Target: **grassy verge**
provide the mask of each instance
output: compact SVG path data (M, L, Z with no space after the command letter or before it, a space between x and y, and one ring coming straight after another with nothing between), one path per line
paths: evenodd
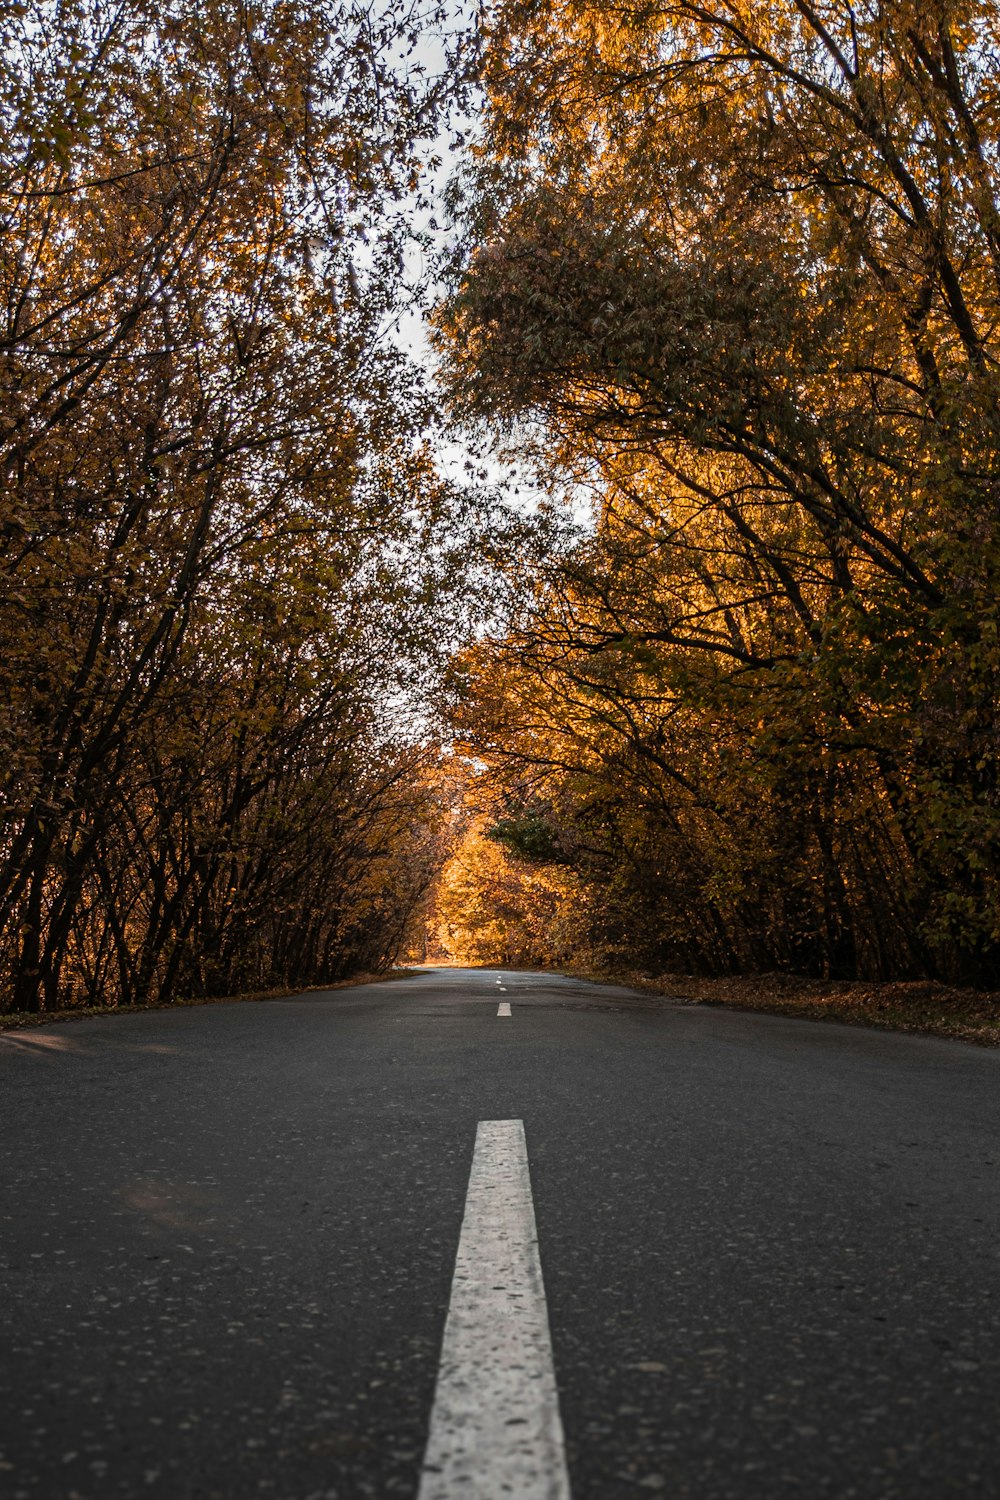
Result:
M588 973L580 976L627 986L649 993L695 1004L757 1011L965 1040L987 1046L1000 1046L1000 991L986 992L924 981L883 983L859 981L823 981L776 973L727 978L702 978L680 974L648 975L618 970L613 973Z
M37 1013L13 1013L0 1015L0 1031L23 1029L101 1016L115 1016L120 1017L140 1015L153 1010L171 1010L190 1007L291 998L296 995L320 993L408 977L414 971L407 969L393 969L378 974L364 973L351 978L322 985L290 989L286 987L222 997L180 998L172 1002L139 1006L101 1006L81 1007Z

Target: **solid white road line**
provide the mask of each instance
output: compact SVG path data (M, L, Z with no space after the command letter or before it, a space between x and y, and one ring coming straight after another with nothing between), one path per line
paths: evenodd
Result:
M511 1017L511 1009L510 1002L504 1002L499 1003L497 1014L498 1017Z
M479 1122L418 1500L570 1500L570 1495L522 1121L508 1120Z

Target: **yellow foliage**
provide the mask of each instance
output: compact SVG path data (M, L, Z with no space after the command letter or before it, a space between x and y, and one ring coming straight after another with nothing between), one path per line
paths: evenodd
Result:
M558 867L536 865L516 858L486 832L483 820L471 826L440 875L430 922L431 936L444 956L460 964L543 966L564 960L571 948L572 912L576 881L570 873Z

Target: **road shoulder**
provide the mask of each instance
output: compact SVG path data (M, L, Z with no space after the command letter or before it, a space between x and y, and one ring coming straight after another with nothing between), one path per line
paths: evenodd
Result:
M877 983L863 981L819 980L779 973L713 978L676 974L650 975L621 969L612 971L577 971L575 976L600 983L625 986L648 995L696 1005L752 1011L962 1040L989 1047L1000 1047L1000 992L974 990L928 981Z

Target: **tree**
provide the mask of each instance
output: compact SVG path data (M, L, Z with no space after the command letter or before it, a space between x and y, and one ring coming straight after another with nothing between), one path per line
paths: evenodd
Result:
M996 91L995 4L688 3L615 8L552 0L496 7L484 75L492 104L478 167L466 189L470 250L440 324L456 395L512 429L527 418L542 463L599 490L597 533L549 567L504 664L506 745L494 734L495 667L479 666L480 706L459 709L475 747L517 778L529 767L571 792L576 817L614 808L604 825L628 909L657 908L665 944L713 967L775 962L843 973L991 975L1000 952L997 593L998 572Z
M391 959L398 931L429 876L422 850L437 815L428 782L435 753L406 728L407 696L431 670L457 619L458 556L468 542L468 500L435 477L422 440L430 410L418 378L385 333L401 295L402 201L428 156L443 89L399 62L433 14L414 8L379 16L339 1L257 0L251 5L33 0L5 9L0 36L0 214L0 321L3 609L0 613L0 796L0 942L4 1005L27 1009L88 1001L168 999L182 987L215 994L233 985L308 982Z
M519 856L497 834L497 828L481 816L472 821L437 879L430 916L432 941L451 958L463 964L535 967L557 964L568 957L574 948L570 914L573 908L573 882L571 874Z

